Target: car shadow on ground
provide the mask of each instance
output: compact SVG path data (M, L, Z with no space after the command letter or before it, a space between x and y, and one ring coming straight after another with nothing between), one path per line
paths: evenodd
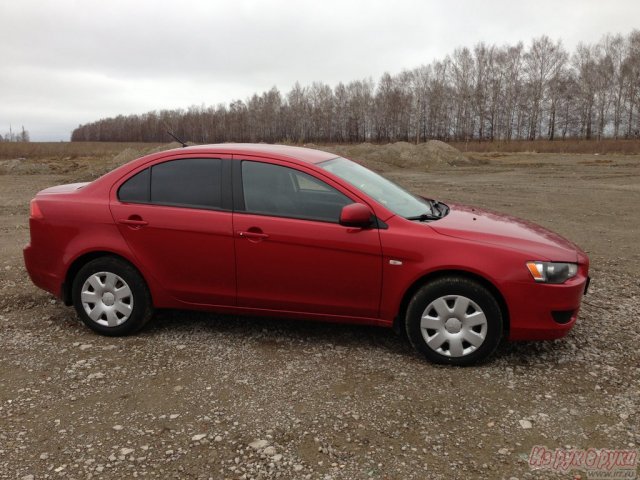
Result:
M413 352L410 345L396 334L393 330L381 327L319 322L297 319L224 315L203 312L164 310L158 312L141 333L148 335L162 334L177 335L181 337L190 332L201 332L228 335L245 340L266 341L280 340L294 342L303 342L313 346L331 345L348 348L353 347L372 346L384 348L394 353L404 354Z
M391 329L381 327L347 324L318 322L296 319L224 315L202 312L171 310L160 310L139 335L143 336L168 335L186 340L191 333L200 332L227 335L247 341L264 342L303 342L313 347L373 348L380 349L393 354L421 359L421 355L413 349L406 338L397 334ZM573 351L565 341L511 342L503 340L493 355L485 364L490 365L494 363L509 364L516 366L524 366L539 363L543 360L556 363L560 358L568 358Z

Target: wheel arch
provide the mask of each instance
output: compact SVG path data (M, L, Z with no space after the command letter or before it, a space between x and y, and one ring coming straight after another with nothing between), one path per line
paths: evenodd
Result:
M81 268L89 262L99 258L110 257L123 261L135 269L149 287L149 283L141 271L127 258L111 251L101 250L95 251L87 252L74 259L67 270L62 288L62 298L65 305L70 306L73 304L72 295L72 285L75 277ZM149 291L153 305L153 299L151 291L150 289Z
M464 270L452 269L448 269L431 272L420 277L406 290L401 300L397 315L394 320L393 327L396 332L403 335L405 319L407 308L414 295L421 287L430 282L443 277L460 277L475 281L485 287L495 298L500 308L503 318L503 333L508 336L510 325L510 319L509 310L505 298L495 284L486 278L475 273Z

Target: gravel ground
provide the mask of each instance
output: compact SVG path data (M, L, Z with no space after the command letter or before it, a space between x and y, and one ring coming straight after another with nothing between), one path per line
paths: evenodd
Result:
M526 460L532 447L638 449L640 444L640 357L637 346L640 335L639 229L640 219L640 158L635 156L549 155L520 154L503 156L479 155L475 165L441 168L427 173L400 169L386 173L414 191L446 200L468 202L528 218L562 233L586 248L592 259L592 284L576 327L566 339L552 342L502 344L492 361L475 368L455 368L430 365L390 331L377 328L164 311L137 336L117 339L95 336L78 321L73 311L31 284L22 266L21 249L28 239L27 202L39 188L71 180L73 174L0 175L0 478L152 478L325 479L574 478L576 473L531 471Z

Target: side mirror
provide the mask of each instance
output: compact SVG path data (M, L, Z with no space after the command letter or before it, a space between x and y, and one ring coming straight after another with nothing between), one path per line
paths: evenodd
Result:
M343 207L341 213L339 222L342 226L365 228L371 226L373 213L369 207L360 203L353 203Z

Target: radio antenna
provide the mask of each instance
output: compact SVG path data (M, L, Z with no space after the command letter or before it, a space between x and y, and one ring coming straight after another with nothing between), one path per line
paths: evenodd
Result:
M183 148L186 147L187 147L187 145L184 141L177 137L174 133L169 130L167 130L167 133L174 139L179 143L181 144Z

